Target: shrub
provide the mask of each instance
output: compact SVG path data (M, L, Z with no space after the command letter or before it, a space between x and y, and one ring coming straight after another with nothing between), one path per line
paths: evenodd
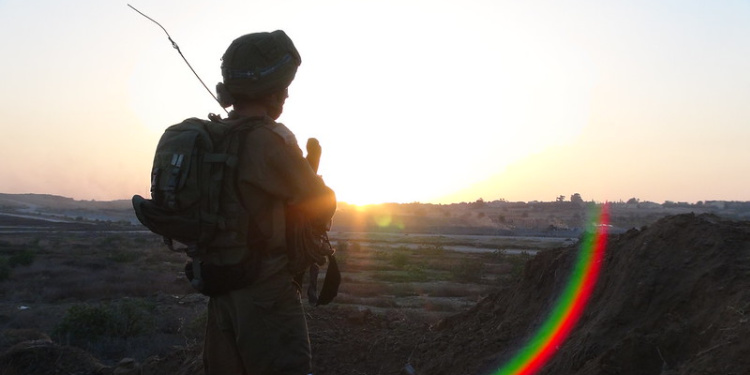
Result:
M130 250L114 249L108 254L107 258L115 262L120 263L131 263L143 256L137 252Z
M8 259L5 257L0 257L0 282L4 281L10 278L11 273L11 269L9 265Z
M81 344L98 339L106 335L110 331L112 324L112 317L109 311L103 306L92 306L85 304L81 304L71 306L62 320L53 332L53 335L59 337L72 344Z
M111 304L98 305L80 304L74 305L69 308L62 320L53 331L53 335L73 345L82 345L105 338L128 338L149 333L153 330L155 323L153 316L155 306L142 300L134 299L125 299Z
M114 336L125 338L146 334L151 332L155 326L155 321L153 315L157 305L141 299L124 299L117 302L113 305L108 306L113 318L113 325L111 333Z
M348 242L344 241L337 241L336 245L334 246L335 252L335 256L339 264L343 265L347 264L348 256Z
M432 258L443 258L446 254L444 247L440 244L424 244L419 247L419 251L420 255L423 255Z
M122 236L118 235L113 235L106 237L99 240L97 246L105 248L113 247L123 242L124 238Z
M336 252L346 252L348 248L348 242L346 241L337 241L335 247Z
M183 333L186 338L198 339L203 337L206 329L207 319L207 310L203 310L203 311L185 326L183 330Z
M422 265L412 265L410 264L403 267L403 270L393 272L381 273L377 276L379 280L385 282L399 283L416 282L424 282L430 280L430 275Z
M8 260L8 264L10 267L23 266L28 266L32 264L35 259L36 255L34 251L27 249L23 249L10 256Z
M408 254L402 251L397 251L392 254L391 255L389 260L390 264L399 269L404 269L408 263L409 259Z
M506 258L511 265L511 277L515 279L522 276L524 271L525 265L533 256L529 253L525 251L517 255L510 255Z
M415 282L422 281L426 281L429 279L427 273L422 265L416 265L410 264L405 267L405 269L408 273L409 279Z
M485 270L485 264L481 260L463 259L459 264L450 270L453 280L460 282L470 282L475 283L481 281Z

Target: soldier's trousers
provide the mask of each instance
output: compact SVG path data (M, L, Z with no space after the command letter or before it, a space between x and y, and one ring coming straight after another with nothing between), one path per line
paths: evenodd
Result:
M246 288L209 299L206 332L203 357L206 375L304 375L310 372L311 359L309 339L306 321L298 290L287 273L283 272L264 281Z

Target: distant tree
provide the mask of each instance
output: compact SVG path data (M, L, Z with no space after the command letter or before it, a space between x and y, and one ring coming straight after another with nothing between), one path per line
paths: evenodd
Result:
M556 198L557 203L558 202L564 202L565 200L565 196L563 195L561 195Z
M480 196L480 198L475 201L476 202L471 203L471 207L474 208L481 208L486 206L486 202Z
M639 203L639 199L634 197L632 198L631 198L625 203L630 204L637 204Z
M579 204L583 204L584 202L580 194L578 193L574 193L571 197L570 199L572 203Z

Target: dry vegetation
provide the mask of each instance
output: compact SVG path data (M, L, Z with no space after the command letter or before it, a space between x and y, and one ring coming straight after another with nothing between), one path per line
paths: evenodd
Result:
M56 343L81 348L93 355L105 365L112 366L125 357L132 357L141 362L150 357L171 355L177 346L188 352L199 350L205 316L205 297L193 293L181 272L185 259L184 255L168 251L157 236L147 233L109 232L79 232L61 231L41 235L30 233L4 234L0 246L0 271L5 270L0 286L0 353L18 342L30 339L50 339ZM519 275L529 254L511 255L501 249L520 247L517 239L495 240L496 251L462 252L447 250L444 245L469 244L465 238L458 240L449 236L392 238L381 233L376 239L342 235L333 239L343 278L339 294L333 305L324 308L386 316L394 312L413 321L433 323L441 318L469 308L496 288ZM539 243L541 248L550 246L549 239ZM524 247L533 250L529 242Z
M184 262L179 254L171 254L162 247L158 238L149 235L63 232L45 235L43 239L27 235L4 236L4 241L0 243L0 256L11 257L21 249L33 249L35 256L31 264L11 268L8 276L1 284L0 325L5 333L0 340L3 350L16 341L6 336L9 330L33 330L50 337L56 342L75 345L90 351L98 358L111 361L126 356L142 357L163 352L171 346L183 344L197 338L197 332L189 332L190 324L202 311L202 304L180 303L182 298L192 292L177 272Z

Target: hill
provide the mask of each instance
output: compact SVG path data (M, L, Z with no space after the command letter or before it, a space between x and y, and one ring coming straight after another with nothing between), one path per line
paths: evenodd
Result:
M86 201L48 194L6 194L0 193L0 214L27 215L32 218L43 219L88 221L105 221L137 224L137 220L133 213L131 204L129 200L102 201Z
M724 221L710 215L697 216L688 214L665 218L642 230L633 230L610 239L600 279L583 316L569 338L540 374L598 375L613 374L664 375L669 374L748 374L750 367L750 299L750 223ZM517 284L506 288L485 299L469 311L451 317L440 324L416 350L413 363L419 374L486 374L506 361L538 327L550 308L571 270L576 248L570 247L542 253L528 263L523 277Z
M502 200L487 202L480 199L474 202L466 202L447 204L411 203L400 204L394 203L360 206L340 202L332 224L332 232L371 232L489 235L575 237L582 233L588 209L599 204L592 202L558 200L549 202L510 202ZM141 226L134 214L130 200L100 201L75 200L70 198L45 194L0 194L0 215L31 215L35 218L76 221L112 222ZM662 204L631 199L627 202L610 202L611 231L617 233L647 225L665 216L688 213L716 215L731 220L750 220L750 202L722 201L710 201L691 203L666 201Z

